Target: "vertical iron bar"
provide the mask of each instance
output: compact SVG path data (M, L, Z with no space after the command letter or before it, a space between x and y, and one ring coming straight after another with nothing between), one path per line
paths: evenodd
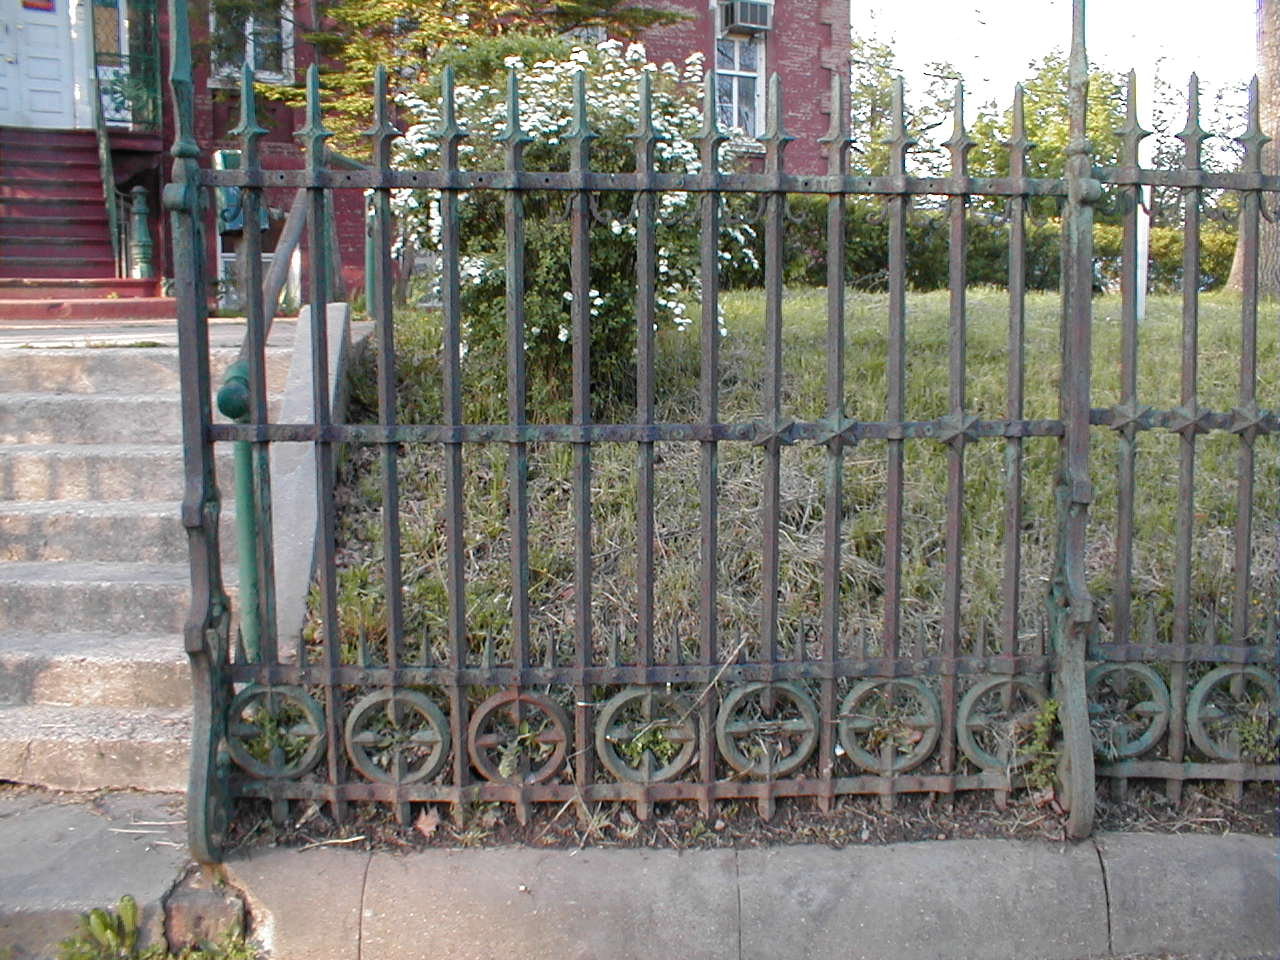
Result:
M720 152L726 138L717 121L716 74L712 69L706 75L702 124L698 137L703 192L700 197L700 254L699 277L701 290L699 407L704 424L710 429L719 421L719 408L720 275L719 270L720 212L721 197L718 191ZM701 441L699 486L700 508L700 662L709 669L718 661L717 563L718 559L718 444L714 439ZM702 816L710 818L714 804L709 786L715 779L716 750L713 727L713 705L711 695L701 696L700 723L699 771L704 790L701 800Z
M507 98L507 126L500 138L505 147L505 169L513 184L504 195L504 217L506 248L506 315L507 403L509 420L515 427L523 427L527 421L524 293L525 289L525 231L523 194L513 187L523 167L523 148L532 140L523 130L520 123L518 79L514 67L508 75ZM530 647L528 504L528 448L525 442L515 442L508 449L508 488L511 547L513 664L520 673L529 665Z
M655 415L654 379L655 355L656 209L657 194L652 185L657 135L652 122L651 74L645 72L640 77L638 126L635 136L635 159L638 182L635 203L637 231L636 264L637 382L636 419L638 424L651 425ZM654 443L643 442L638 445L637 542L637 650L640 666L647 668L654 663Z
M1238 460L1237 517L1235 536L1235 580L1232 613L1232 643L1239 646L1247 645L1250 631L1249 604L1250 600L1254 482L1254 442L1258 433L1259 412L1256 400L1257 370L1257 319L1259 290L1260 192L1251 190L1241 193L1239 240L1242 251L1242 344L1238 401L1232 430L1241 438ZM1258 79L1254 77L1249 87L1248 124L1245 134L1239 140L1246 150L1241 169L1248 174L1262 173L1262 148L1271 140L1261 132ZM1217 637L1210 637L1209 642L1217 643Z
M776 663L779 622L779 567L780 479L783 420L782 407L782 304L784 289L784 226L786 195L781 188L785 147L791 139L784 131L780 80L776 72L770 79L767 101L769 111L767 129L763 138L765 145L765 173L773 178L773 189L766 194L764 219L765 241L765 344L766 364L762 399L764 423L770 434L764 445L765 455L762 508L763 543L761 583L760 658L768 664Z
M834 733L836 719L834 665L841 628L840 609L842 574L842 534L845 409L845 244L846 198L843 192L827 196L827 329L826 414L831 435L826 447L826 477L824 511L824 563L821 637L821 655L824 668L820 689L819 775L822 780L819 807L825 813L830 812L834 798ZM830 104L831 126L822 141L827 145L828 173L833 177L847 177L850 144L849 113L844 77L833 70L831 78Z
M328 326L329 269L325 161L325 140L332 134L323 126L317 67L313 64L307 71L307 125L297 133L306 147L308 206L307 238L310 252L309 287L311 326L313 413L316 426L327 427L333 422L329 395ZM324 693L328 743L340 744L340 700L334 681L334 671L340 664L340 623L338 614L335 551L336 511L334 499L334 450L330 441L315 441L315 462L319 523L319 548L323 657L326 678ZM327 750L329 801L336 822L345 820L345 802L340 800L336 788L340 777L338 749Z
M1174 594L1172 642L1175 649L1170 678L1172 706L1169 740L1169 757L1175 764L1182 761L1185 748L1186 674L1186 649L1190 641L1192 593L1196 435L1206 430L1201 421L1197 393L1198 367L1198 298L1200 279L1200 243L1201 191L1199 187L1183 188L1184 245L1182 271L1182 329L1180 390L1179 465L1178 506L1176 516ZM1192 74L1188 91L1188 118L1186 126L1178 135L1184 145L1184 171L1198 172L1201 168L1201 147L1208 135L1199 125L1199 84L1197 75ZM1181 798L1182 780L1170 778L1167 782L1168 796L1175 802Z
M453 69L447 65L442 74L441 124L435 135L439 144L441 169L446 184L440 192L441 238L441 294L443 315L442 413L446 426L459 426L462 422L460 264L459 190L457 185L459 146L466 133L457 122ZM450 665L453 671L450 689L453 731L455 785L461 790L469 780L469 765L465 746L468 704L460 673L467 665L466 607L465 603L463 454L461 442L454 440L445 445L446 570L448 601L447 624Z
M571 223L571 266L572 418L574 426L587 426L591 421L591 339L589 238L591 219L591 195L585 184L589 171L591 142L594 138L587 115L585 70L580 70L574 77L574 125L566 139L570 146L570 171L578 185L572 196ZM592 758L589 743L591 716L583 673L592 661L592 584L591 443L581 438L573 443L573 484L571 500L576 522L574 554L575 583L574 606L575 664L578 674L575 690L575 776L579 786L592 782Z
M1143 293L1138 287L1140 276L1138 237L1139 219L1142 215L1142 187L1134 185L1123 188L1122 196L1124 212L1121 281L1122 344L1120 370L1120 406L1127 420L1120 428L1118 438L1117 548L1112 624L1113 643L1128 644L1132 635L1132 572L1134 540L1138 403L1137 380L1139 333L1138 305ZM1136 75L1131 70L1128 80L1126 125L1120 132L1122 140L1122 165L1136 174L1140 167L1139 144L1149 133L1138 124L1136 102Z
M950 436L947 447L948 477L946 500L944 594L942 637L943 674L942 679L943 720L941 761L943 770L948 773L954 768L956 747L954 725L956 694L955 658L959 652L961 623L964 481L964 452L968 437L966 421L966 317L967 195L953 193L948 198L949 238L949 353L948 364ZM975 144L965 129L963 85L957 82L954 98L952 135L946 144L950 155L950 176L957 184L955 189L967 189L968 155Z
M1000 646L1002 654L1013 655L1018 651L1021 573L1021 535L1023 519L1023 440L1017 436L1005 440L1004 459L1004 515ZM1010 197L1009 230L1009 305L1007 418L1013 422L1024 417L1025 375L1026 218L1027 199L1024 193ZM1011 178L1020 181L1027 176L1027 155L1032 145L1026 135L1023 87L1019 83L1015 88L1011 137L1009 142Z
M887 391L886 419L891 424L887 455L883 655L892 658L899 657L901 646L901 585L904 476L904 441L900 425L905 418L906 374L906 222L911 200L907 192L906 155L915 142L908 134L905 119L903 82L900 76L893 81L892 126L890 142L889 172L904 192L891 195L888 202L889 309L886 367Z
M377 388L380 425L391 426L397 422L397 379L392 288L393 273L391 249L394 240L390 180L392 141L400 134L391 119L385 67L379 65L375 72L373 125L365 134L371 138L374 170L380 181L372 199L371 249L366 260L373 273L366 280L368 307L372 314L377 336ZM387 611L387 662L393 673L400 665L404 627L400 534L398 467L398 444L384 443L381 450L382 472L382 525Z

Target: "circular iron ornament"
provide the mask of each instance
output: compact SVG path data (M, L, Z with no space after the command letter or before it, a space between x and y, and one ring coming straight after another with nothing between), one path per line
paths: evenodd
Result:
M716 738L719 749L728 763L740 774L770 778L786 776L801 766L813 752L817 744L820 721L818 708L810 695L799 686L786 682L756 682L732 689L720 706L716 721Z
M1137 758L1156 745L1167 730L1171 712L1169 692L1161 676L1146 664L1104 663L1093 667L1086 676L1088 712L1095 754L1106 759Z
M481 703L474 711L468 730L468 752L474 766L488 780L501 783L534 785L545 782L555 775L564 762L570 737L570 722L561 707L547 697L532 692L508 690L493 695Z
M628 687L610 698L602 707L596 724L595 741L598 756L607 770L620 781L649 784L671 780L685 770L693 759L697 747L698 731L690 706L679 696L652 687Z
M1276 722L1280 709L1280 683L1260 667L1227 665L1210 670L1192 689L1187 701L1187 724L1193 743L1208 756L1219 761L1236 761L1254 759L1245 756L1248 745L1241 743L1242 733L1253 732L1254 749L1274 751L1276 744ZM1241 688L1238 695L1230 688L1238 677Z
M885 775L908 771L920 765L934 750L941 732L941 707L935 694L923 681L914 678L864 680L856 685L841 703L838 725L839 740L849 757L864 770Z
M1035 721L1047 699L1043 691L1028 680L1006 677L985 679L971 688L960 701L957 713L957 740L964 754L982 770L1011 770L1023 765L1029 758L1018 753L1017 747L1031 732Z
M352 707L345 725L345 746L352 763L361 774L373 781L395 784L408 784L428 779L438 772L447 759L451 740L445 715L429 697L419 691L382 689L366 695Z
M302 688L297 686L268 687L254 684L245 687L233 699L228 709L227 734L227 749L235 763L254 777L265 779L291 779L299 777L314 767L324 753L326 738L323 708Z

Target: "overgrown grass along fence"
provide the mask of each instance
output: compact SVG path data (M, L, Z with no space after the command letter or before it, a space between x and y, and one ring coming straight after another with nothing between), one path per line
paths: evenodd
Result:
M511 640L507 451L499 444L465 449L466 623L472 655L504 658ZM637 604L636 457L634 444L599 443L593 451L593 634L598 647L633 656ZM529 445L532 656L573 648L573 529L569 444ZM406 445L401 456L401 526L408 650L426 642L443 658L447 604L443 451L439 445ZM699 587L698 444L657 443L656 619L662 655L676 643L695 653ZM386 626L381 550L380 463L375 446L352 446L343 471L339 539L341 630L346 658L384 646ZM876 655L883 618L885 442L865 441L846 452L840 644ZM720 459L719 619L726 649L754 653L760 607L762 451L746 444L725 444ZM937 655L942 615L947 450L943 444L908 443L903 547L904 649ZM1199 642L1229 642L1239 441L1224 433L1201 438L1197 456L1192 624ZM780 629L784 651L806 641L816 655L823 562L824 448L798 444L784 449ZM1148 430L1139 437L1133 619L1149 642L1166 642L1172 619L1178 435ZM964 498L962 653L995 653L1000 603L1005 445L984 442L968 447ZM1053 562L1058 441L1053 437L1025 440L1021 634L1045 638L1044 597ZM800 419L821 419L825 402L825 289L789 289L784 305L785 413ZM738 291L723 296L722 421L758 418L765 354L763 297L759 291ZM922 420L947 414L948 300L945 292L913 294L908 301L908 419ZM1007 402L1008 294L985 287L968 292L968 408L980 416L1001 417ZM848 298L847 415L884 420L887 297L852 292ZM1280 519L1280 461L1276 435L1257 439L1253 619L1255 631L1275 630ZM1229 410L1237 403L1240 347L1240 301L1222 293L1203 296L1200 305L1200 403L1213 410ZM397 324L401 422L440 422L439 317L405 312ZM1086 563L1105 639L1115 570L1116 433L1095 426L1091 468L1096 490ZM1179 405L1181 299L1155 295L1141 328L1139 391L1142 404L1165 409ZM1060 304L1056 294L1028 296L1026 418L1053 418L1058 410ZM657 371L658 423L697 420L698 330L660 332ZM1119 298L1102 296L1094 302L1094 408L1119 402ZM1280 305L1271 303L1260 316L1258 398L1265 408L1280 400ZM505 399L464 359L466 421L503 422ZM352 365L353 422L376 420L374 350L368 348ZM558 416L538 399L557 392L531 382L531 422ZM626 423L634 411L613 408L601 419Z

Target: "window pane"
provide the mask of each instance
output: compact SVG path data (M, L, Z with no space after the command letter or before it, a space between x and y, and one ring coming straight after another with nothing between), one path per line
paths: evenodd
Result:
M719 39L716 44L716 70L731 70L735 68L734 55L734 42L730 39Z
M756 79L751 77L738 77L738 84L737 125L749 134L755 134L756 130Z
M254 54L254 66L255 70L278 74L283 73L284 65L282 24L280 18L274 18L265 22L254 21L252 29Z
M739 45L739 61L740 67L743 71L754 72L758 70L757 48L756 44L752 42L744 42Z
M734 109L733 102L734 82L732 77L718 76L716 93L718 121L723 127L732 127L734 123Z

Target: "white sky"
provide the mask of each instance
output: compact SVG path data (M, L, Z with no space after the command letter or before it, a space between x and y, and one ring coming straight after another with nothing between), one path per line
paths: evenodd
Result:
M1055 48L1064 50L1070 45L1071 0L850 0L853 33L894 43L896 56L909 88L923 86L918 74L925 62L950 61L965 78L968 101L976 105L995 98L1002 106L1010 102L1014 83L1024 78L1027 63ZM1118 72L1137 70L1140 100L1148 96L1158 60L1161 77L1183 89L1192 70L1197 72L1202 82L1202 102L1207 104L1216 88L1244 83L1255 73L1256 0L1095 0L1087 6L1086 39L1091 65Z

